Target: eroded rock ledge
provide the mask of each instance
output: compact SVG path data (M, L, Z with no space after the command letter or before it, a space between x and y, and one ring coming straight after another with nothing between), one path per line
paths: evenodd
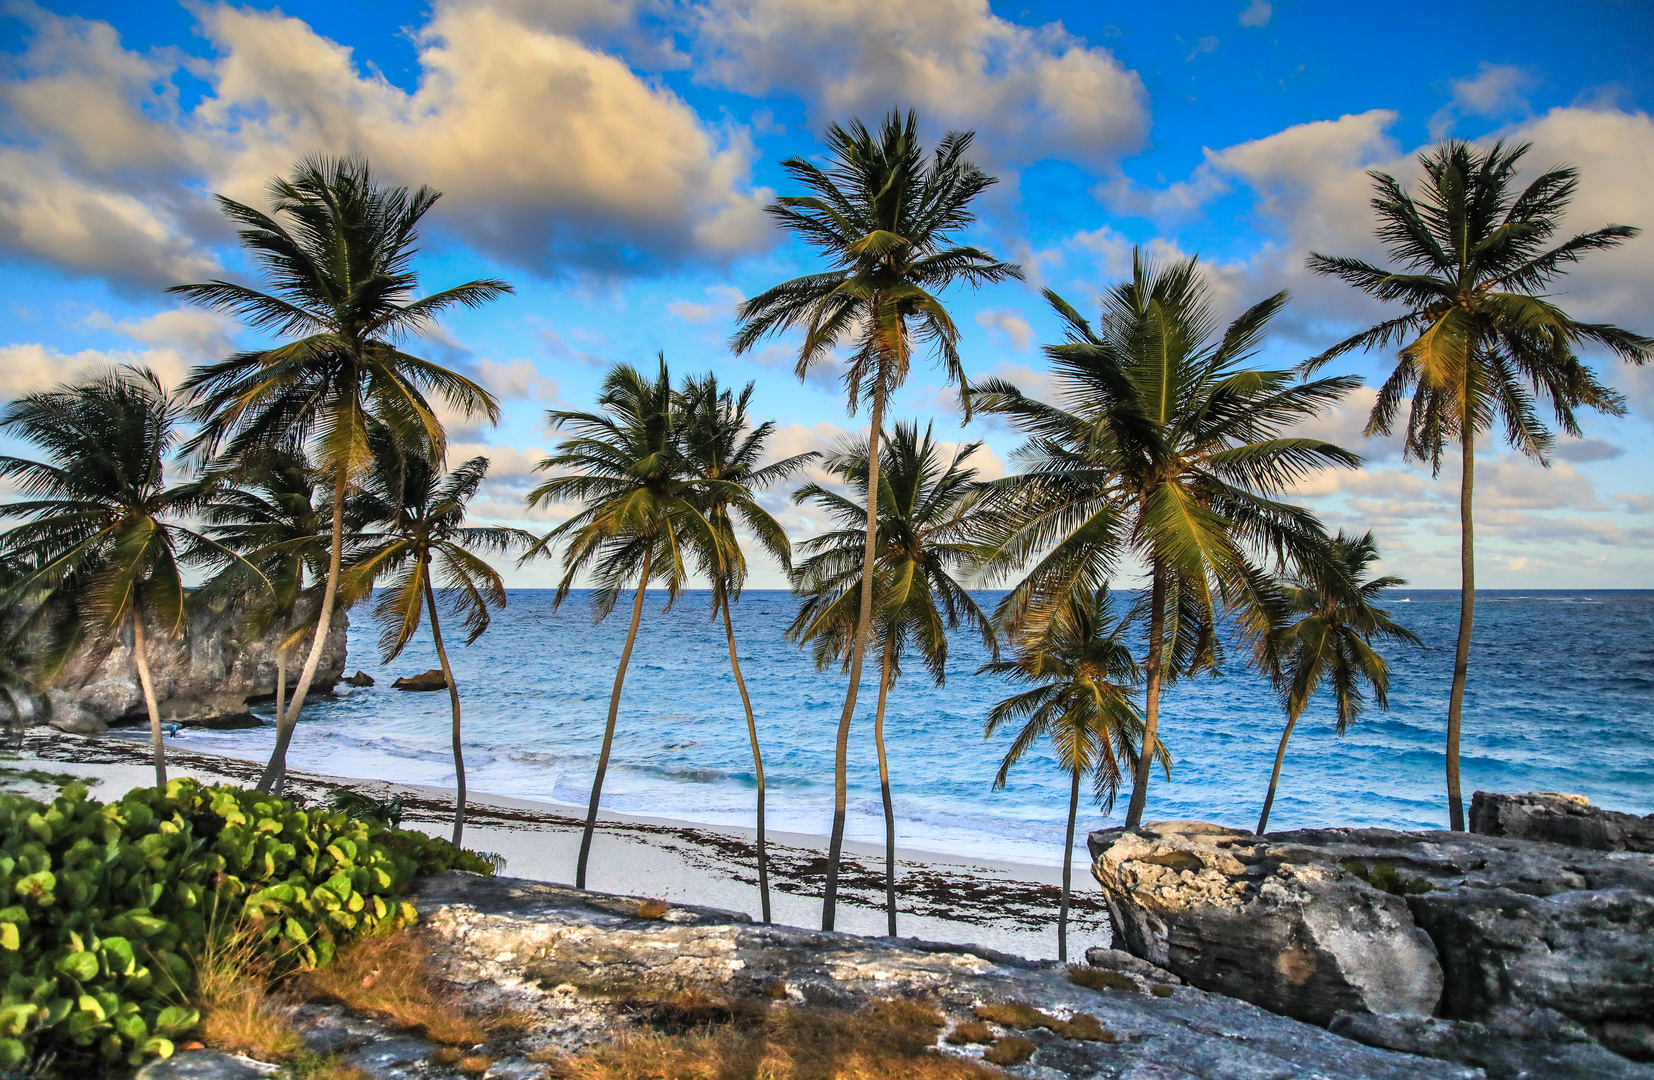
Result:
M1226 993L1374 1044L1479 1065L1496 1077L1653 1077L1654 1039L1654 857L1633 852L1600 852L1506 837L1367 829L1317 829L1259 836L1202 822L1160 822L1136 829L1092 833L1093 870L1108 899L1117 947L1168 969L1195 986Z

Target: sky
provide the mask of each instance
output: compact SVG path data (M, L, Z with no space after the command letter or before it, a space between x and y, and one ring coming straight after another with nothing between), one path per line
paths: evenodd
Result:
M497 428L453 421L451 461L482 453L493 463L476 515L543 531L571 510L522 506L555 440L547 408L590 408L606 369L665 356L675 376L714 370L725 383L755 382L754 414L776 420L775 455L829 448L861 428L830 366L799 382L786 337L737 359L727 349L737 302L822 263L771 225L762 207L793 189L779 162L820 155L825 125L911 106L932 140L948 129L974 130L973 158L997 178L965 239L1023 267L1027 281L947 293L967 371L1049 393L1042 348L1061 334L1039 291L1051 287L1086 313L1129 267L1134 244L1161 259L1199 254L1224 318L1284 288L1292 294L1257 362L1287 368L1387 314L1378 304L1302 268L1309 251L1377 258L1367 169L1415 178L1417 153L1443 137L1532 142L1523 175L1566 162L1582 175L1565 229L1654 223L1654 5L1636 1L1437 3L1423 25L1378 5L1228 2L1140 5L905 0L473 0L419 4L364 0L245 5L87 2L0 5L0 399L40 389L104 363L145 363L174 385L192 365L266 342L223 317L178 305L166 286L218 277L255 281L211 195L260 204L266 181L309 153L366 154L383 182L440 188L417 262L423 292L486 276L509 279L516 295L448 319L415 348L476 378L503 399ZM1478 585L1488 588L1654 588L1654 370L1585 354L1628 403L1625 417L1588 416L1583 439L1563 439L1547 468L1489 442L1477 462ZM1397 438L1363 438L1367 410L1392 358L1368 354L1332 366L1368 382L1308 429L1360 452L1363 467L1309 478L1295 494L1334 527L1377 533L1386 569L1423 588L1457 586L1457 470L1403 461ZM1588 259L1554 289L1572 315L1654 334L1654 235ZM1014 468L1018 434L992 419L963 424L937 367L917 364L892 413L933 422L938 439L983 442L970 461L986 479ZM798 540L824 525L777 490L766 501ZM558 567L545 561L508 572L514 586L554 585ZM782 586L779 570L758 566L752 586Z

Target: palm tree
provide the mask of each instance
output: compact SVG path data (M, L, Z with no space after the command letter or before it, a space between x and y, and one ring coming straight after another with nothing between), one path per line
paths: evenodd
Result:
M351 537L352 558L346 571L344 589L348 596L364 595L391 574L374 609L383 664L400 656L428 612L432 639L449 692L451 708L451 741L456 771L456 797L452 844L461 845L466 804L466 781L461 742L461 708L459 692L442 636L436 580L441 580L441 598L449 613L463 622L466 646L473 644L490 626L492 609L506 606L507 596L502 578L478 552L502 554L534 544L536 538L522 530L500 526L466 526L466 507L486 477L490 459L476 456L445 474L421 453L405 454L382 429L376 429L376 471L347 511L365 527Z
M1096 803L1110 813L1124 773L1122 762L1134 768L1144 736L1144 722L1130 696L1141 675L1128 642L1131 614L1115 619L1112 600L1106 584L1090 596L1071 595L1064 618L1051 620L1041 628L1018 635L1016 658L988 663L977 672L998 674L1034 686L998 703L989 713L984 738L990 738L1003 727L1025 720L1001 762L993 790L1005 788L1011 768L1043 738L1051 741L1061 768L1070 775L1070 787L1058 928L1059 961L1067 960L1066 934L1071 891L1072 854L1081 781L1091 775ZM1155 755L1166 761L1165 747L1155 742Z
M328 558L326 505L317 506L317 476L300 453L271 450L252 453L225 477L226 484L214 487L203 513L209 535L259 568L270 587L251 599L238 588L245 575L221 575L206 585L204 596L230 591L232 601L248 610L251 633L275 633L276 668L275 713L278 718L285 713L288 651L309 629L308 622L294 625L294 616L304 598L314 599L314 582L324 578ZM279 772L272 787L279 792L285 775Z
M974 247L956 245L955 236L974 221L973 200L995 181L964 157L974 135L960 131L945 135L928 161L919 140L917 114L891 111L875 135L858 120L828 127L826 138L831 164L824 169L800 157L782 162L783 169L812 194L783 197L765 209L780 225L816 248L828 261L830 269L781 283L742 304L732 348L739 356L769 335L804 328L795 371L802 380L811 365L828 360L842 343L852 348L843 376L852 415L865 397L870 406L870 432L880 433L888 396L906 380L913 339L934 344L949 382L967 385L957 347L958 331L937 294L957 281L974 286L1022 277L1020 269ZM863 586L849 666L849 684L837 731L834 810L823 912L823 929L833 929L845 814L848 736L871 626L876 511L871 494L864 512ZM878 446L869 458L870 493L878 490Z
M702 485L689 472L679 440L680 411L663 355L655 378L650 379L629 365L618 365L604 378L598 412L548 410L550 424L573 432L536 469L562 472L527 494L529 507L577 499L585 507L541 538L522 558L542 553L560 538L569 538L562 556L564 574L554 598L554 611L565 601L578 575L590 567L595 579L594 618L600 622L610 614L622 590L636 576L636 588L626 641L619 660L577 864L576 888L584 889L600 797L611 752L621 692L640 623L646 588L651 579L660 579L668 589L667 609L675 602L687 582L691 559L721 571L722 548L700 510Z
M1459 747L1474 609L1473 457L1478 436L1501 423L1507 443L1545 465L1554 438L1536 410L1546 400L1563 432L1581 435L1575 411L1586 407L1623 416L1623 399L1602 384L1574 352L1580 344L1594 343L1639 366L1654 356L1654 340L1611 325L1576 321L1542 292L1588 252L1612 248L1637 235L1637 228L1612 224L1553 245L1553 238L1577 185L1577 170L1553 167L1516 193L1516 168L1530 146L1496 143L1485 151L1451 140L1419 156L1424 173L1417 200L1391 175L1373 171L1378 236L1397 269L1387 269L1356 259L1311 254L1305 263L1312 272L1337 278L1387 303L1401 303L1407 311L1344 340L1303 364L1309 372L1348 352L1400 344L1396 366L1382 386L1367 423L1368 436L1390 433L1402 403L1410 397L1404 454L1440 469L1446 448L1456 441L1461 455L1461 608L1448 715L1446 774L1451 830L1465 828L1459 769Z
M966 443L949 457L927 429L921 438L914 423L900 423L883 439L885 466L879 475L874 627L882 655L874 731L885 823L887 929L890 936L897 935L895 888L895 825L884 731L887 695L897 676L906 646L916 646L937 685L944 685L948 651L947 631L964 623L979 632L985 646L997 656L997 637L988 617L953 575L975 555L967 538L977 531L975 469L964 464L982 444ZM850 662L857 625L854 601L862 595L862 507L867 502L870 467L868 442L859 440L829 458L823 467L861 496L860 504L817 484L809 484L794 494L795 503L814 502L840 526L801 545L810 554L794 574L795 587L805 598L787 634L793 641L814 643L816 666Z
M18 397L0 416L0 431L36 444L45 451L45 461L0 454L0 479L15 480L24 498L0 505L0 515L28 519L0 536L0 557L19 572L10 587L7 606L22 604L34 626L48 626L54 644L48 654L60 660L85 641L96 655L108 653L122 633L131 634L132 654L149 717L157 787L166 785L166 771L160 714L149 664L149 633L177 639L187 628L186 593L179 564L226 553L215 541L177 522L202 508L205 488L197 483L167 486L164 463L175 442L179 408L147 368L116 368L52 390ZM253 579L259 573L242 559L234 563Z
M1288 720L1279 743L1271 777L1256 832L1261 835L1266 829L1290 736L1297 721L1323 684L1330 686L1336 706L1337 732L1341 737L1365 706L1361 682L1367 682L1379 707L1387 710L1388 664L1371 646L1375 637L1423 647L1416 636L1390 619L1388 612L1373 605L1385 591L1407 583L1394 575L1368 579L1370 568L1380 557L1371 532L1355 538L1341 532L1329 540L1328 557L1286 585L1284 599L1293 619L1269 645L1276 658L1275 682Z
M284 769L286 750L319 663L335 607L342 555L344 502L351 487L373 467L368 435L371 421L388 426L404 446L422 445L432 462L442 460L445 432L426 395L433 392L459 414L498 420L498 404L484 388L444 367L403 352L398 343L434 326L438 314L457 305L474 308L513 290L504 281L481 279L412 300L419 276L411 269L420 221L441 195L433 189L379 188L364 159L306 158L289 177L270 180L270 213L219 196L225 215L243 226L238 237L271 284L269 293L222 280L174 287L168 291L241 320L251 329L293 338L273 348L248 351L196 369L185 382L200 429L189 449L204 458L222 452L233 459L261 449L305 450L331 490L331 538L328 566L313 639L287 712L278 719L276 746L257 786L267 792Z
M793 475L820 455L813 451L783 459L768 466L759 465L775 425L771 420L753 427L746 412L754 387L750 381L738 396L719 386L715 373L703 377L686 379L680 394L682 413L681 439L686 471L700 481L701 511L716 538L720 559L705 568L712 581L712 618L722 615L732 671L745 712L756 777L756 839L762 922L769 924L771 917L765 825L765 782L763 764L753 709L739 663L729 605L739 597L748 567L735 529L735 516L748 528L763 549L790 571L791 547L783 527L759 504L755 492Z
M1033 567L1001 602L995 617L1015 632L1032 631L1072 611L1071 597L1091 595L1104 585L1122 555L1134 556L1147 570L1144 738L1156 745L1162 686L1220 662L1219 620L1232 617L1243 639L1255 642L1270 626L1273 591L1264 558L1314 559L1321 548L1322 527L1310 511L1277 498L1293 481L1327 465L1355 466L1359 457L1328 442L1280 434L1339 398L1360 381L1348 376L1298 383L1291 373L1247 366L1286 294L1277 294L1241 313L1219 336L1204 278L1193 258L1161 266L1134 253L1132 278L1106 292L1097 328L1051 290L1044 294L1067 327L1066 343L1047 347L1059 402L1041 403L998 379L979 383L973 397L977 408L1005 416L1030 437L1019 454L1028 469L989 485L998 526L984 540L983 565L991 578L1033 559ZM1126 826L1141 824L1152 754L1138 754Z

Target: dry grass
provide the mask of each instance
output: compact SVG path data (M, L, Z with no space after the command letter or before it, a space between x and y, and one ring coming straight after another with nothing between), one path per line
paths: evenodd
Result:
M273 1062L285 1061L303 1050L303 1044L281 1007L281 999L270 990L273 974L269 962L255 949L250 935L234 934L210 941L197 958L197 985L194 1002L204 1016L197 1031L202 1041L211 1048Z
M1008 1036L998 1040L984 1052L984 1060L996 1065L1005 1066L1012 1066L1020 1064L1032 1057L1037 1047L1030 1039L1014 1036Z
M469 1076L482 1076L493 1063L494 1058L484 1055L470 1055L459 1060L455 1067L462 1073Z
M1129 976L1110 970L1087 967L1074 966L1069 969L1068 978L1071 983L1098 991L1113 990L1135 992L1139 992L1140 988L1139 984Z
M1154 996L1162 998L1169 998L1173 996L1174 990L1172 986L1164 983L1156 983L1150 986L1150 991Z
M655 899L646 899L638 902L636 909L636 916L643 919L657 920L663 918L670 910L670 906L666 901Z
M856 1013L777 1006L762 1010L755 1021L707 1024L681 1034L650 1033L634 1035L558 1063L556 1075L573 1080L655 1080L664 1076L679 1080L991 1080L1001 1075L977 1063L939 1053L933 1047L942 1019L932 1007L919 1002L898 1000L874 1004ZM727 1002L723 1008L731 1015L750 1015L740 1003Z
M427 949L417 936L401 933L388 936L365 938L340 951L329 966L302 973L296 985L309 996L335 1002L352 1010L376 1017L395 1027L412 1031L441 1044L470 1047L488 1039L491 1026L468 1015L452 995L437 987L426 970ZM502 1023L516 1022L519 1017L502 1017Z
M1050 1015L1024 1002L978 1005L974 1011L978 1018L1022 1031L1044 1028L1065 1039L1073 1040L1113 1042L1117 1036L1101 1026L1101 1022L1091 1014L1076 1012L1066 1021Z
M979 1020L960 1023L945 1038L950 1045L964 1045L975 1044L982 1045L991 1044L995 1039L993 1032L986 1023Z

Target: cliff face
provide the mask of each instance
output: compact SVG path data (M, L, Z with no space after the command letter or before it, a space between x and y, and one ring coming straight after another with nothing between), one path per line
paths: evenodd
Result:
M188 723L223 722L246 714L249 699L272 696L276 687L276 632L242 642L235 617L204 611L192 617L188 635L180 642L150 638L149 663L163 720ZM113 724L144 718L146 709L129 642L124 640L94 667L88 654L72 659L51 692L54 707L50 723L69 731L92 732ZM346 611L335 611L311 692L327 690L341 677L347 660L346 641L349 623ZM290 690L308 652L308 639L288 651L288 684Z

